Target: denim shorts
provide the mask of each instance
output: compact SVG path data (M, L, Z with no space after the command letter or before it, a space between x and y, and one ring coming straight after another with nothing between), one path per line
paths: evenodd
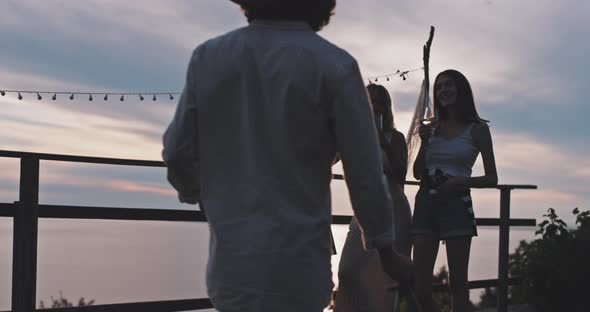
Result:
M416 197L413 218L413 226L412 233L414 237L419 236L427 236L438 239L443 240L455 237L470 237L477 236L477 232L470 191L462 193L435 193L427 186L421 185Z

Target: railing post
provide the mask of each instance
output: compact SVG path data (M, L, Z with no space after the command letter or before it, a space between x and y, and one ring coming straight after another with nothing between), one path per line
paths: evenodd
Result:
M39 179L39 158L32 156L21 158L20 179L19 201L14 213L13 260L12 285L12 312L29 312L35 310L36 302L37 246L38 215Z
M499 241L499 251L498 274L498 281L497 302L498 312L507 312L508 304L508 277L509 255L509 233L510 211L510 201L511 189L506 187L507 188L501 188L500 205L500 218Z

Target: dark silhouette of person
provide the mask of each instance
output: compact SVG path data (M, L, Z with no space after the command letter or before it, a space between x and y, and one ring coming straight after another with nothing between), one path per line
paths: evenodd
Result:
M222 312L306 311L318 312L328 305L333 286L331 272L331 164L337 152L341 155L354 212L361 227L367 249L377 249L384 260L384 270L392 275L407 274L400 263L407 262L393 250L393 209L383 176L379 145L368 97L355 59L346 52L317 35L317 31L328 24L335 7L335 0L232 0L241 5L249 25L203 43L195 49L188 67L185 86L173 120L165 133L163 157L167 165L169 182L178 190L180 201L200 205L207 217L210 233L209 256L206 278L208 293L216 309Z

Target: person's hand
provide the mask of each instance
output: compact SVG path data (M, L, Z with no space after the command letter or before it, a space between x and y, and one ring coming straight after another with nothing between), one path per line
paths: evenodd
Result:
M419 135L422 142L427 142L430 138L432 136L435 125L432 123L428 123L430 124L421 124L419 128Z
M383 248L378 250L383 268L386 273L391 279L399 281L402 283L413 283L415 276L415 268L413 263L409 257L402 255L398 253L391 247L387 248Z
M452 177L450 178L439 187L439 191L445 193L461 193L465 192L469 190L469 178L465 177L460 177L456 176L458 177Z

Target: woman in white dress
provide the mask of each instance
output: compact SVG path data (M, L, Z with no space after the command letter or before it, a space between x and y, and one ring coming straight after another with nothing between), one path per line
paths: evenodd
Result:
M392 312L395 304L395 298L393 288L396 284L383 271L379 256L376 251L365 251L362 244L361 231L357 222L353 217L342 253L339 268L339 285L335 301L335 312L357 312L364 311L379 312L383 311ZM388 182L390 192L394 205L394 224L396 237L395 246L399 253L409 257L411 250L410 232L411 218L410 206L403 190L407 169L408 155L404 135L395 129L392 108L392 101L388 92L382 85L370 84L367 88L371 101L382 150L383 170Z

